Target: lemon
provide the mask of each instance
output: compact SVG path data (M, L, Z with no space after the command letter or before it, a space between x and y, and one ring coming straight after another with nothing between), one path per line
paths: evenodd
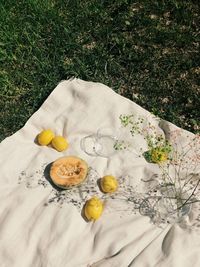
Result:
M54 137L54 133L49 129L45 130L44 130L41 132L40 133L37 138L38 143L43 146L50 144L52 140Z
M85 205L84 211L85 215L88 220L97 220L101 215L103 211L103 204L100 199L96 197L93 197L87 201Z
M151 158L152 162L157 163L161 163L167 160L168 158L168 153L165 151L158 147L159 148L155 148L151 150Z
M60 152L66 150L68 147L68 143L66 139L64 137L60 136L55 136L52 140L51 145L52 143L52 145L56 150Z
M102 179L101 177L100 183L102 191L106 193L111 193L116 191L118 187L118 182L114 176L110 175L108 175L104 176Z

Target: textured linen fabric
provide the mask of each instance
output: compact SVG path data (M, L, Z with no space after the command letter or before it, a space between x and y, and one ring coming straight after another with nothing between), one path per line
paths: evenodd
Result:
M24 127L10 137L6 138L0 145L0 267L120 267L181 267L200 266L200 239L195 230L177 224L167 225L162 229L150 222L150 218L136 213L127 213L113 210L109 212L104 212L100 219L95 222L86 222L81 215L80 211L72 204L65 204L60 207L54 204L45 205L51 190L51 185L46 187L38 186L29 189L18 181L22 172L32 173L32 180L43 174L35 172L43 165L50 163L60 157L67 155L76 155L87 161L89 165L98 172L100 177L106 174L112 174L116 176L128 175L132 176L132 184L137 183L143 176L147 178L158 171L156 164L149 164L142 158L137 158L134 154L123 151L117 153L109 158L88 156L80 147L81 138L96 132L99 127L108 127L116 132L120 127L119 114L132 114L144 116L157 127L159 133L164 134L163 128L159 127L155 117L133 102L117 94L111 89L103 84L83 81L78 78L60 82L40 108L27 122ZM70 144L68 149L63 152L58 152L50 147L40 147L34 140L38 133L45 128L50 128L58 135L66 136ZM174 130L179 128L163 120L163 127ZM134 142L145 149L146 143L138 136ZM192 134L183 130L180 137L183 143L187 140L187 136Z

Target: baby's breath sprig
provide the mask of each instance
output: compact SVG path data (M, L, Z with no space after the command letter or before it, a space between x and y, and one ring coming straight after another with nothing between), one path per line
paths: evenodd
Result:
M136 134L141 134L142 132L142 128L141 126L144 121L144 119L145 118L141 117L136 118L133 114L129 115L123 115L121 114L119 118L120 118L121 125L124 127L125 127L129 126L130 132L133 137Z
M121 140L117 140L114 145L114 149L117 150L123 150L128 148L128 144L123 140L119 141Z

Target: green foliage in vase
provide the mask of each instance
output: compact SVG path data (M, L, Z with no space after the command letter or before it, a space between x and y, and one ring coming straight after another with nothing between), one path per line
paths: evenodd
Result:
M200 202L200 135L197 134L185 137L187 141L182 145L182 137L183 131L180 129L169 131L169 140L165 138L165 135L159 134L157 130L159 123L155 126L150 123L147 118L137 118L133 115L125 115L120 115L120 120L122 127L125 127L130 133L139 134L142 136L148 147L148 150L141 153L147 162L157 164L159 168L159 175L160 179L158 188L156 189L161 192L161 197L167 198L167 205L171 205L171 211L174 212L180 210L185 206L196 202ZM133 130L137 129L137 131Z

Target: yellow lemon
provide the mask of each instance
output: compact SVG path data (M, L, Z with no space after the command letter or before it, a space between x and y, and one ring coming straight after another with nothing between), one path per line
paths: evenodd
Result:
M52 140L54 137L54 133L49 129L45 130L44 130L38 135L37 140L40 145L44 146L50 144Z
M97 220L101 215L103 211L103 204L100 199L96 197L93 197L87 201L85 205L84 212L85 215L88 220Z
M101 178L100 182L101 188L103 192L108 193L115 192L117 190L118 186L118 182L114 176L108 175L106 176L105 176L102 178Z
M52 140L51 145L52 143L52 145L56 150L60 152L66 150L68 147L68 143L66 139L64 137L60 136L55 136Z
M156 163L160 163L166 161L168 158L168 154L167 152L162 150L162 148L158 148L160 147L156 148L155 148L151 150L151 158L152 162Z

